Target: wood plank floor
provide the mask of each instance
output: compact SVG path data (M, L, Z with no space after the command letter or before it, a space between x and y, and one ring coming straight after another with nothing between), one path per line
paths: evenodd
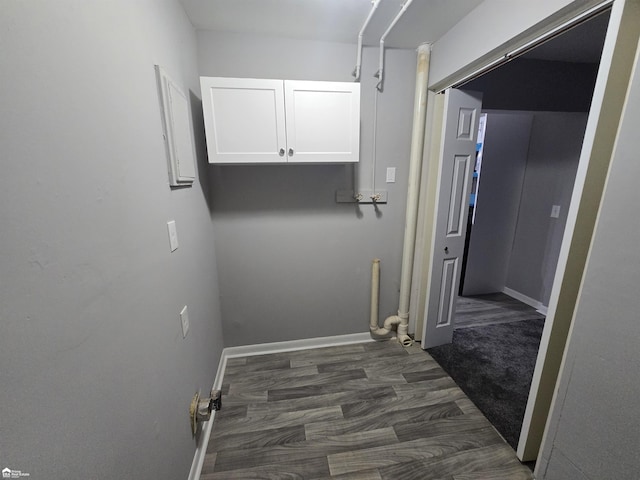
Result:
M503 293L493 293L491 294L479 295L463 297L459 296L456 301L455 326L456 329L491 325L515 322L525 320L544 319L545 316L532 307L521 302Z
M200 480L228 479L300 479L395 480L427 479L456 480L532 480L531 472L518 461L514 452L452 380L428 354L416 346L406 349L395 342L373 342L367 343L229 359L224 377L222 407L216 414Z

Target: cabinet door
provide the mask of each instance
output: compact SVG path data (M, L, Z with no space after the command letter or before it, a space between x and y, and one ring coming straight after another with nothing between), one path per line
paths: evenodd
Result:
M287 162L283 89L283 80L273 80L211 77L201 77L202 99L209 160L210 163L280 163Z
M330 163L359 162L360 83L334 82L295 81L285 80L285 103L287 123L287 151L288 161L292 163Z

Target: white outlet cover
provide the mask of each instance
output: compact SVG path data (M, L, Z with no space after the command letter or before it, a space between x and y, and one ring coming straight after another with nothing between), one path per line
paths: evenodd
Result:
M178 242L176 224L174 220L167 222L168 234L169 232L170 248L171 252L175 251L178 247L179 246Z
M183 338L186 338L189 328L189 324L188 311L187 306L185 306L180 313L181 322L182 328Z
M559 218L561 205L553 205L552 207L551 214L551 218Z

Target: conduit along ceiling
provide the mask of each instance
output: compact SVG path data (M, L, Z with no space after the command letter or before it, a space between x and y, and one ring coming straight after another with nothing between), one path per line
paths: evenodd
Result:
M197 29L235 32L334 42L355 43L359 32L372 6L371 0L181 0L192 23ZM483 1L481 0L414 0L396 26L386 39L385 46L399 48L414 48L422 43L435 41ZM377 45L381 36L407 0L382 0L364 35L364 45Z

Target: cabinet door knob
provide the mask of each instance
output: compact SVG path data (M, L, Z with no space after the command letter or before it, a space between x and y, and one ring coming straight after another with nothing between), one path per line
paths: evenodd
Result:
M288 154L290 157L293 156L294 152L295 151L291 148L289 148L288 153Z
M285 152L284 148L280 148L279 152L279 156L282 157L284 156Z

